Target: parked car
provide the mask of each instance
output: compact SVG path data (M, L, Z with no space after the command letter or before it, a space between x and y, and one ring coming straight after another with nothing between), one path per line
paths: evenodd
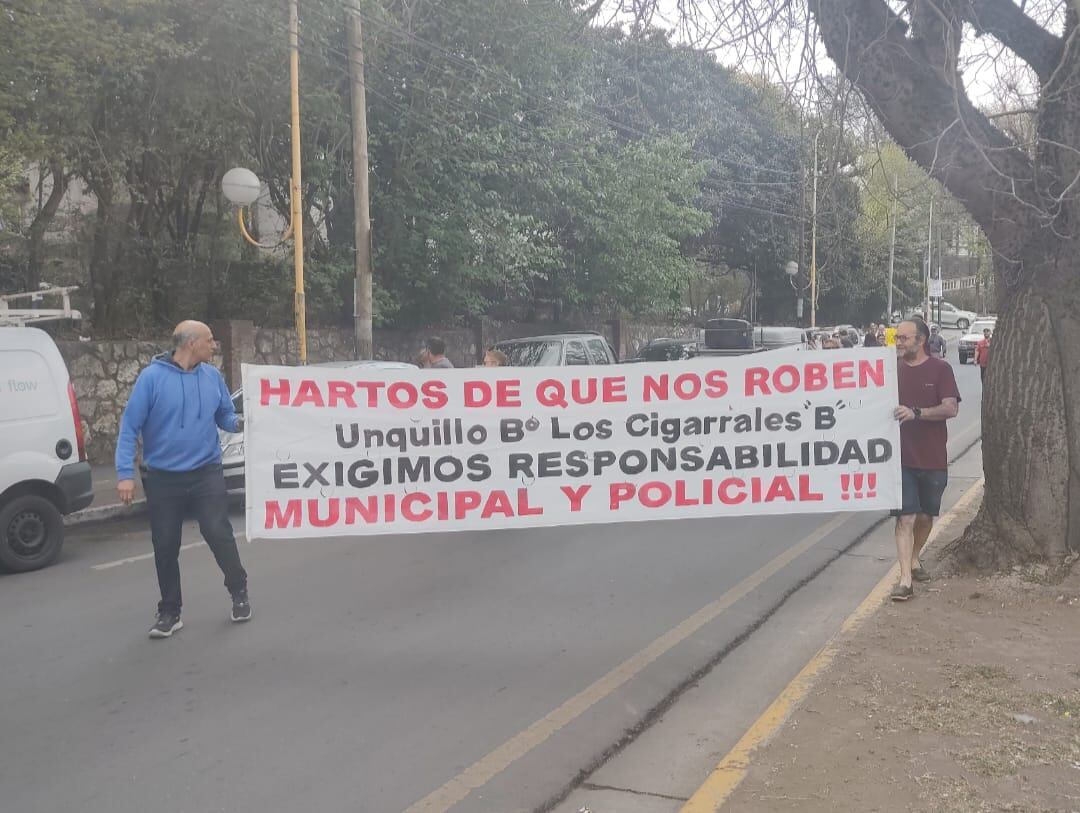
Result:
M699 351L699 355L719 356L732 356L760 352L787 347L805 346L807 331L802 328L787 326L753 326L746 320L731 318L720 318L707 321L705 325L704 343Z
M996 328L996 318L982 317L975 320L971 325L970 330L961 337L958 344L958 352L960 364L966 364L969 359L974 359L977 342L982 339L984 329L989 329L993 332Z
M509 366L539 367L547 366L603 365L616 363L616 355L602 334L595 332L588 331L528 337L499 342L493 346L507 356Z
M243 494L245 486L244 434L227 432L219 429L219 441L222 452L222 463L228 494L233 495ZM319 363L310 366L315 367L353 369L396 370L417 369L416 365L408 363L372 360L356 360ZM234 409L239 416L244 414L243 391L241 387L232 394Z
M841 331L846 331L855 345L856 346L861 346L863 341L863 336L860 330L853 325L847 324L842 324L833 328L833 336L839 336Z
M93 499L91 470L87 459L80 415L73 385L60 352L50 336L40 329L28 327L1 327L0 332L0 512L0 568L19 573L45 567L56 559L64 543L63 515L88 507Z
M649 341L639 348L636 356L625 361L631 363L663 361L678 361L695 357L700 353L701 342L696 340L668 338L658 338Z
M967 331L973 322L978 318L978 314L974 312L960 309L948 302L943 301L940 305L940 318L938 322L941 327L954 327L963 331ZM918 307L909 312L908 317L926 318L923 313L923 308ZM937 314L938 308L931 308L932 316Z
M804 328L788 326L759 326L754 328L753 335L755 345L767 350L804 345L806 344L806 332Z

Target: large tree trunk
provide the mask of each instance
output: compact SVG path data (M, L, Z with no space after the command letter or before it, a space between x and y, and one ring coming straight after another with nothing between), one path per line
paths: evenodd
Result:
M37 289L42 279L42 271L44 263L44 240L47 229L54 219L67 188L68 179L59 160L54 158L49 160L49 169L52 181L50 192L42 207L36 214L29 229L28 261L26 279L27 290L32 291Z
M1070 471L1070 447L1080 435L1077 411L1068 409L1065 381L1080 382L1080 357L1066 345L1064 354L1058 338L1071 321L1075 331L1076 315L1062 315L1038 283L1032 279L1003 299L993 343L982 404L982 439L986 491L980 512L968 532L952 550L963 563L982 568L999 567L1013 562L1039 560L1060 563L1066 555L1070 536L1076 548L1075 535L1080 526L1071 515L1080 504L1069 494L1079 481Z
M1076 37L1077 10L1068 8L1063 38L1038 27L1012 0L949 0L914 4L910 27L883 0L812 0L813 11L830 57L862 92L896 142L963 203L985 232L993 249L998 314L982 406L985 497L977 519L952 550L965 563L994 568L1018 561L1064 562L1080 545L1080 237L1080 204L1073 189L1080 184L1080 117L1080 43ZM1042 83L1036 148L1031 152L1014 143L970 103L956 72L955 51L963 26L995 36L1030 65Z

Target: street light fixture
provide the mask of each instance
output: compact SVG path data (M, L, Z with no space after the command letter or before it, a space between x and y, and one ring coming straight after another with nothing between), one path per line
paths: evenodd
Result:
M236 167L225 173L221 182L223 194L232 203L238 207L237 219L240 231L245 240L253 246L264 249L273 249L288 241L292 236L294 224L291 218L288 227L279 240L273 243L260 243L250 233L246 225L245 208L257 200L261 192L261 182L255 173L245 168Z
M796 318L800 320L803 318L803 300L802 295L807 288L798 284L799 267L798 263L792 260L787 262L784 267L784 271L789 278L789 282L796 293Z
M261 184L255 173L245 168L237 167L228 171L223 175L221 183L224 195L231 202L240 206L247 206L255 202L259 196L261 189Z

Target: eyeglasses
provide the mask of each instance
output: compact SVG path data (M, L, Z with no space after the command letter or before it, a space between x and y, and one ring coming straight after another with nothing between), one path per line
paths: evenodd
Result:
M915 336L896 333L894 337L895 341L902 341L906 342L915 340Z

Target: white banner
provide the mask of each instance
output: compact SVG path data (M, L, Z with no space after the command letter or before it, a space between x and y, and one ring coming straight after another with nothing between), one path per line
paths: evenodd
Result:
M887 510L900 506L899 427L892 414L897 402L896 357L891 347L801 352L783 350L732 357L701 357L684 362L559 368L484 368L441 370L388 370L244 365L247 538L332 536L528 527L757 514Z

